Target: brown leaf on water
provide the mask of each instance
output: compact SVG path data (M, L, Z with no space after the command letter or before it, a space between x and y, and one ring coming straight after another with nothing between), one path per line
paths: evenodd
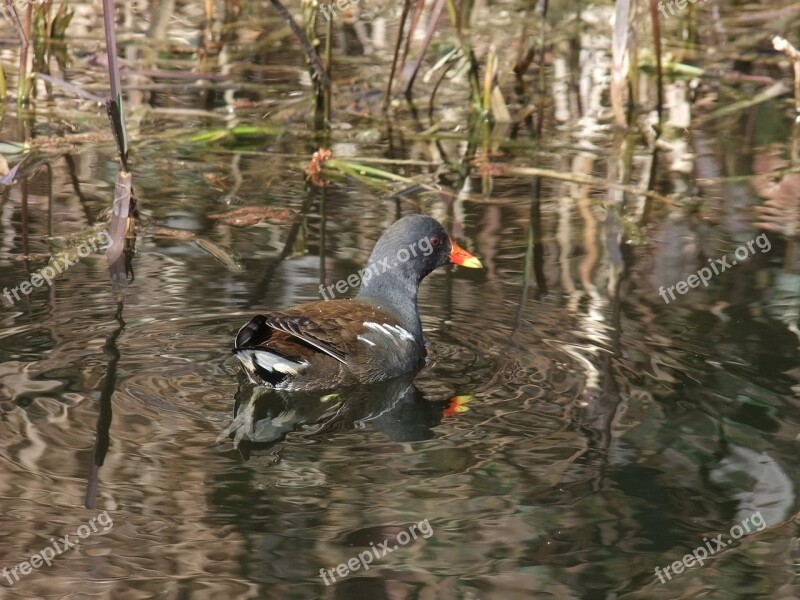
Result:
M154 237L166 237L184 241L193 240L197 237L192 231L176 229L166 227L156 226L150 226L146 228L146 232Z
M478 149L473 157L470 161L471 164L476 167L480 167L482 164L490 162L493 159L502 158L506 156L506 153L501 150L492 150L486 151Z
M477 170L477 174L482 176L487 175L493 177L501 176L506 173L510 166L509 164L498 162L494 162L494 159L501 159L507 155L501 150L490 150L488 151L478 150L470 160L470 164Z
M325 161L329 160L333 155L332 151L324 148L321 148L313 154L311 160L307 166L306 172L311 181L315 186L322 187L326 186L328 182L321 178L322 167Z
M508 169L508 165L500 163L487 162L480 165L477 171L479 175L489 175L495 177L503 175Z
M219 189L226 190L230 189L230 187L219 174L213 173L205 173L203 176L204 178L209 184L218 186Z
M78 147L85 144L98 144L113 141L113 135L109 132L86 132L88 133L67 134L59 136L45 136L28 140L28 142L31 148L43 151L55 151L64 150L70 147Z
M281 223L292 220L295 216L294 212L287 209L266 207L247 207L210 215L209 218L234 227L246 227L255 225L264 222L277 223Z

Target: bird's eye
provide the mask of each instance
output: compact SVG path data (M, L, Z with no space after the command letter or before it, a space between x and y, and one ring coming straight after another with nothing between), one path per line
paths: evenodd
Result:
M434 236L430 238L430 240L431 244L435 247L439 245L441 241L439 237L438 236Z

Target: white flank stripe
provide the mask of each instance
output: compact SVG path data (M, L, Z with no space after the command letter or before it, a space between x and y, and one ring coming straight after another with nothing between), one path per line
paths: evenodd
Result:
M393 328L396 332L402 339L413 340L413 336L406 330L403 328L399 326L394 326L394 328Z
M363 336L359 335L358 337L357 335L357 339L371 346L375 346L376 344Z
M414 340L413 336L406 330L399 326L395 326L387 324L380 324L372 322L365 322L364 327L384 334L388 336L397 344L397 338L409 340Z

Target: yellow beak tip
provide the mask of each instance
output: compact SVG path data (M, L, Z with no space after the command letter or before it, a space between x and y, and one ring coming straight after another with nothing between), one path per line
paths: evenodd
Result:
M473 256L465 260L461 265L461 266L469 268L483 268L483 266L479 259Z

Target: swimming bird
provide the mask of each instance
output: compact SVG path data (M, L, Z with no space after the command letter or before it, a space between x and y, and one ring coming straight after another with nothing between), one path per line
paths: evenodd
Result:
M418 289L422 279L436 269L451 264L472 268L482 268L480 261L453 241L438 221L426 215L410 215L397 220L383 233L373 249L366 268L359 271L360 289L355 299L339 299L310 302L280 311L257 315L239 330L233 350L252 383L289 391L325 390L351 385L375 383L418 370L424 363L426 352L417 300Z

